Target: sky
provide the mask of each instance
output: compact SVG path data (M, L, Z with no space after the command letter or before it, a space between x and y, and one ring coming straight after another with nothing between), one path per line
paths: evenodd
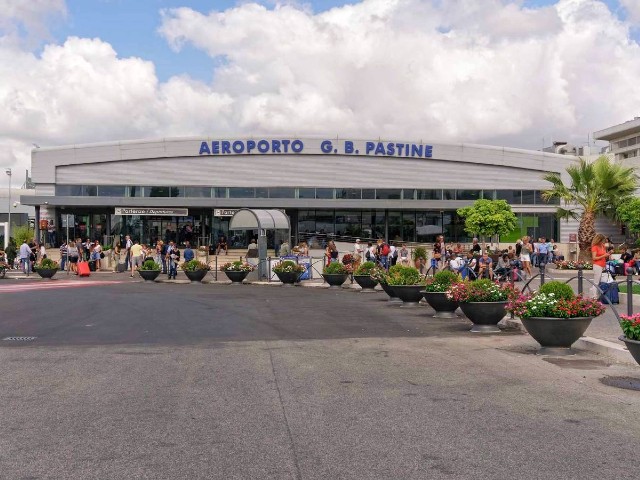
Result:
M640 0L368 0L263 1L206 0L0 0L0 167L29 169L32 145L51 146L147 138L187 136L238 137L257 135L317 136L443 143L460 142L538 149L562 140L581 146L591 142L593 132L640 116Z

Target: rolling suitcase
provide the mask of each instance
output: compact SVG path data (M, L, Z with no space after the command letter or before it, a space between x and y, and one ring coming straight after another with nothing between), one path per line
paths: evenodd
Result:
M80 261L82 262L78 262L77 266L78 272L78 276L82 277L86 276L86 277L90 276L90 270L88 262L84 261Z

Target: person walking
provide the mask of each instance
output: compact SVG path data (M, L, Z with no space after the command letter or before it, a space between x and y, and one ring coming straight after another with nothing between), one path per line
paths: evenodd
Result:
M134 277L134 272L137 267L142 265L143 259L142 252L143 254L143 248L140 244L138 240L136 240L129 250L130 256L131 268L131 272L130 277Z
M533 247L530 241L530 236L526 236L522 238L522 242L520 258L524 272L524 279L530 278L532 274L531 267L531 255L533 251Z
M25 241L21 245L19 251L19 255L20 261L23 271L23 273L29 276L31 271L31 263L30 259L32 254L32 251L25 239Z
M602 273L610 256L605 246L607 238L601 234L596 234L593 239L591 245L591 251L593 267L593 285L591 289L592 296L598 297L596 288L599 284L601 279Z

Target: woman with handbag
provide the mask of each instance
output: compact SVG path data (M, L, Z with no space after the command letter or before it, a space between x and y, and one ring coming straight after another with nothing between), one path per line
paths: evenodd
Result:
M95 261L96 271L100 271L100 260L105 257L103 251L102 253L102 248L99 241L97 240L96 240L91 250L91 260Z

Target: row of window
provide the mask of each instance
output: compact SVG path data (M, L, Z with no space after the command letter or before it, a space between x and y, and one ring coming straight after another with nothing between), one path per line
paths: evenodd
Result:
M621 153L615 155L620 159L625 159L632 158L638 156L639 151L638 149L634 149Z
M336 199L359 200L363 199L398 200L452 200L473 201L481 198L506 200L509 204L559 204L557 199L545 203L539 190L465 190L443 189L380 189L281 187L200 187L180 186L176 187L162 186L101 186L57 185L55 191L57 196L122 197L218 198L239 199L243 198L304 199Z
M640 136L636 136L631 138L619 141L614 143L614 148L617 149L624 148L638 144L640 144Z

